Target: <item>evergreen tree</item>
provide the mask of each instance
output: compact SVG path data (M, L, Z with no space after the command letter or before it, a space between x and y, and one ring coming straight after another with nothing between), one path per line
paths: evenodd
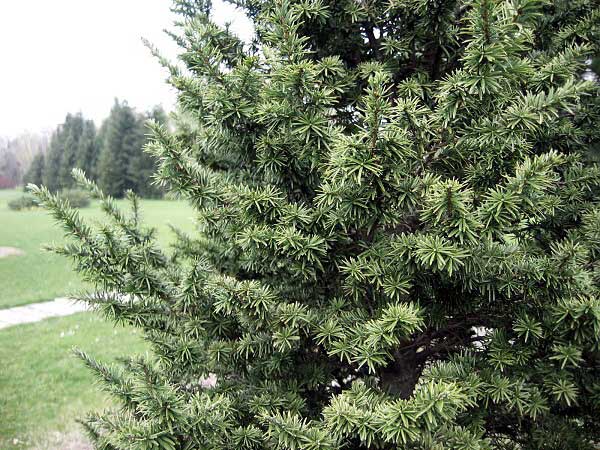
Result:
M127 190L136 190L136 176L131 173L130 166L131 160L141 153L145 140L142 120L128 103L116 101L106 122L101 147L97 170L98 184L107 194L117 197L122 197Z
M76 155L74 167L78 168L91 175L95 173L99 152L98 141L96 135L96 128L94 122L90 120L86 120L83 124L83 129L78 141L76 151Z
M93 167L91 172L85 172L87 177L88 176L94 180L98 180L100 176L100 166L101 154L103 153L104 143L106 139L106 133L108 128L110 115L109 117L102 122L100 126L96 135L95 144L97 151L98 151L95 163Z
M152 175L155 171L156 167L155 159L143 150L147 140L147 136L150 131L147 127L148 119L160 124L166 125L168 121L167 115L161 107L156 107L151 111L145 114L139 114L125 102L120 103L117 99L109 117L104 123L99 133L99 146L101 151L96 170L99 186L107 193L116 197L123 197L127 191L131 190L143 197L158 197L163 194L161 188L152 183Z
M64 138L62 130L62 125L59 125L52 135L49 147L48 152L45 158L45 164L42 177L44 186L47 187L50 191L55 192L61 188L59 178L63 149L64 151Z
M588 150L597 143L600 122L597 84L582 80L588 58L598 53L600 12L593 0L335 0L239 0L256 25L257 39L249 50L228 31L212 23L201 0L178 0L175 8L184 13L174 38L181 46L185 71L163 59L185 115L185 134L155 124L149 150L158 158L158 180L189 200L199 213L199 231L194 237L181 234L172 257L158 248L151 231L141 225L136 196L131 196L132 214L125 213L78 171L78 182L98 194L111 221L97 232L45 188L31 187L37 196L68 229L75 242L55 250L75 259L82 274L98 288L82 298L110 318L141 328L153 348L153 356L133 356L120 366L106 365L80 351L80 355L122 407L88 417L85 426L98 449L526 449L593 449L600 437L600 169L589 161ZM205 382L210 373L216 375L216 385Z
M42 178L46 187L53 191L71 188L73 184L73 179L71 175L72 168L80 168L92 174L97 152L95 141L95 127L93 121L84 119L81 113L67 115L64 123L60 125L52 136Z
M131 156L128 165L128 175L132 181L134 192L144 198L156 197L160 197L162 193L160 187L152 183L152 177L157 168L155 158L151 155L143 150L143 145L137 153ZM150 120L162 125L166 126L168 122L168 118L164 110L160 107L156 107L140 119L140 127L144 127L145 135L150 131L147 128L146 123Z
M71 176L71 172L75 166L78 146L78 138L82 131L77 124L75 129L67 128L66 132L64 135L64 143L62 147L62 151L58 176L58 184L61 189L69 188L73 182L73 177Z
M45 155L43 152L39 152L33 159L29 168L23 178L24 185L32 184L41 185L43 182L43 174L45 162Z

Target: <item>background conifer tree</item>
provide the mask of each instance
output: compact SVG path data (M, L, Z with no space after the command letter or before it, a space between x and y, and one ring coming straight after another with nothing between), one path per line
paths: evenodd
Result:
M79 171L77 181L100 196L111 223L96 231L46 188L31 188L76 240L56 250L75 259L80 271L98 290L81 297L109 317L141 328L153 349L152 356L133 356L122 366L104 365L81 351L80 355L120 403L119 409L88 417L84 426L100 449L483 449L592 449L598 442L600 421L599 340L600 171L587 155L598 139L598 86L582 79L588 58L598 53L600 12L595 2L584 0L392 0L384 1L256 0L235 2L253 18L258 35L250 49L206 15L207 2L176 1L182 19L173 35L182 48L183 70L161 58L178 93L186 127L174 133L156 124L148 149L158 159L158 180L193 203L199 214L199 233L181 237L172 256L155 246L152 231L142 227L136 200L132 195L132 213L122 211ZM204 377L215 373L216 385L208 387Z
M73 167L78 168L93 176L95 173L97 162L99 155L99 144L95 124L90 120L86 120L83 125L82 135L79 138L75 152L76 152L75 162Z
M147 142L145 137L143 143L131 157L128 163L128 175L132 180L134 192L144 198L159 197L162 195L163 191L159 186L152 182L152 177L156 170L157 166L155 158L148 153L143 151L143 145ZM143 116L139 118L139 127L144 135L146 135L150 132L146 125L149 120L167 127L168 122L168 117L164 110L160 107L156 107Z
M43 174L45 163L45 153L39 152L33 159L28 170L24 176L23 181L24 185L31 184L41 185L43 182Z
M163 191L156 185L152 184L152 175L155 171L156 165L154 158L143 151L149 131L147 124L149 119L166 126L168 120L167 115L161 107L156 107L151 111L145 114L138 113L126 103L116 100L108 118L104 122L99 133L98 145L100 149L95 171L99 185L104 192L115 197L123 197L127 191L131 190L143 197L159 197Z
M42 177L44 185L51 191L56 191L60 189L59 175L61 164L61 159L64 148L64 136L60 124L59 126L52 134L49 147L48 152L45 158L45 163L43 171L43 177Z
M71 188L74 182L71 172L73 168L78 167L92 173L96 158L95 127L93 121L84 119L81 113L67 115L64 123L58 126L51 139L48 153L45 158L43 173L44 184L52 191Z
M83 130L81 126L82 122L76 123L74 128L70 129L68 133L65 133L64 142L62 148L61 158L57 182L61 189L68 188L73 182L73 177L71 176L71 172L75 166L78 148L79 146L79 138L82 134Z
M141 151L144 141L144 134L140 123L140 119L134 109L125 102L116 101L106 122L97 169L98 181L99 186L108 194L117 197L122 197L126 191L135 188L134 176L129 169L130 160L136 156Z

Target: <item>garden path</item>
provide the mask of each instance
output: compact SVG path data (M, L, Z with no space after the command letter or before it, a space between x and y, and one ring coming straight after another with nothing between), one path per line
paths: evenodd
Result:
M5 309L0 309L0 329L20 324L36 322L50 317L67 316L79 312L88 310L87 306L80 302L76 302L68 298L57 298L51 301L37 303Z

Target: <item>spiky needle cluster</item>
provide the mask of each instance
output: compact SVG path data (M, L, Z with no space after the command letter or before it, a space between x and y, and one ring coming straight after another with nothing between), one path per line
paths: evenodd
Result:
M257 28L255 41L249 46L210 20L210 2L177 0L175 7L182 17L173 36L182 49L180 65L161 59L179 93L180 127L175 133L155 124L148 149L158 159L157 181L190 201L198 213L199 232L189 237L180 232L174 252L164 253L139 219L136 199L132 215L121 211L79 172L76 178L99 196L111 223L92 229L66 203L43 188L31 188L75 239L57 250L75 259L79 271L98 288L83 298L112 319L139 327L152 347L152 356L133 356L121 367L106 365L80 353L118 402L117 407L84 422L98 449L264 449L299 450L394 449L590 449L599 443L600 415L600 169L588 158L600 131L597 83L583 80L587 60L599 52L600 9L593 0L251 0L231 2L245 9ZM217 377L214 387L203 382L210 373Z

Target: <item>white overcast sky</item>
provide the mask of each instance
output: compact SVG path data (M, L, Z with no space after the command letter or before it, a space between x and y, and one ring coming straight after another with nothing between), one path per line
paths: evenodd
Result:
M0 0L0 136L13 136L25 130L36 131L51 129L63 121L68 112L81 112L98 123L107 116L116 96L142 111L160 103L169 111L174 103L174 94L165 81L167 74L141 42L141 36L149 39L171 60L178 53L170 38L162 32L165 28L172 29L173 14L169 11L171 0ZM234 31L247 40L252 33L249 21L229 4L213 0L215 21L219 23L232 22Z

